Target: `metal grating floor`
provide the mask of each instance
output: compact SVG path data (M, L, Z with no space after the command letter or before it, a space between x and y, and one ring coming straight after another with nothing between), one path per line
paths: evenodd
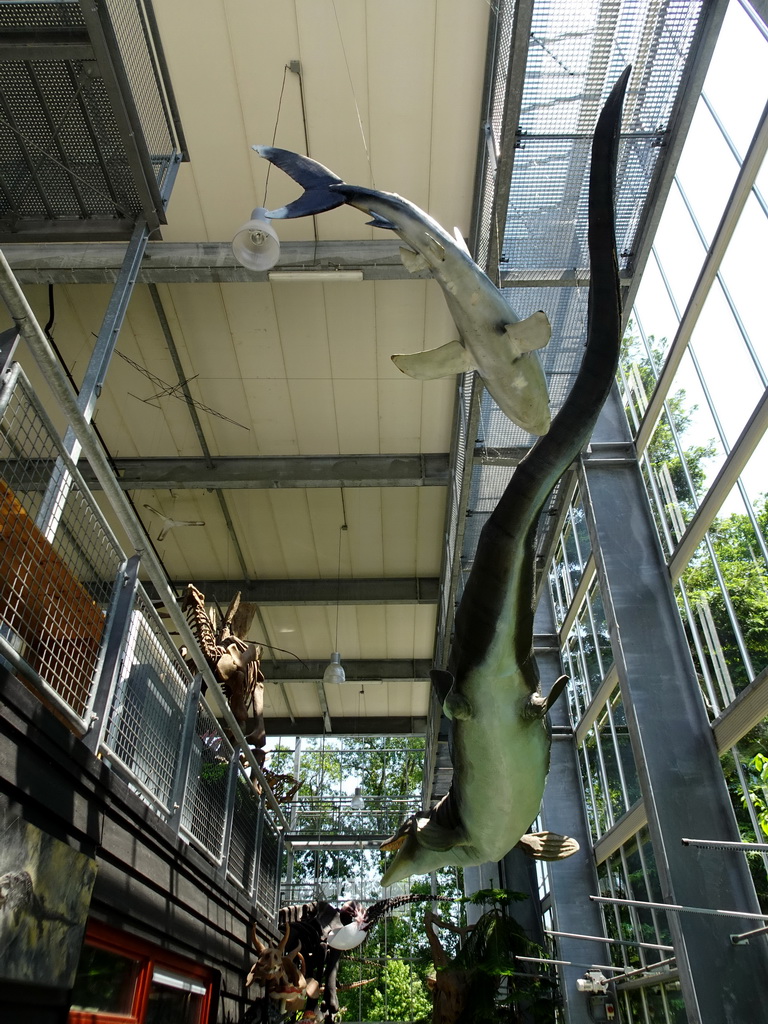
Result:
M75 0L0 2L0 238L13 241L127 239L141 214L154 228L164 220L163 212L182 153L171 111L158 86L163 75L149 46L151 31L144 6L135 0L109 0L108 5L84 9Z

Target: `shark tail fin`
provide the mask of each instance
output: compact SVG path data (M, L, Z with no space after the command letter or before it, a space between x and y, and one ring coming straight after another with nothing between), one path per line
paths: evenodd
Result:
M251 147L262 157L286 173L305 189L304 193L296 200L283 207L267 212L267 216L272 219L287 219L313 215L341 206L346 202L346 196L331 190L331 186L343 184L343 180L317 161L290 151L268 146L255 145Z

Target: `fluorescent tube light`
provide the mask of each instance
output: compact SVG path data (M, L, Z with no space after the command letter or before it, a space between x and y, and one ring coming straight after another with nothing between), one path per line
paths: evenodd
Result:
M280 270L268 272L268 278L271 283L296 282L315 282L319 283L342 282L358 282L363 280L363 270L308 270Z

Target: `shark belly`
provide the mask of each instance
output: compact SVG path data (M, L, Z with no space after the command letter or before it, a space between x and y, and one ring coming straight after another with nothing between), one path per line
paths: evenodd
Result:
M524 714L531 696L527 687L505 685L505 680L496 679L492 692L470 701L478 710L472 718L454 723L454 784L457 807L465 836L466 847L458 853L471 853L474 859L463 863L476 863L499 860L515 845L539 813L549 761L549 739L545 724L541 719L528 717Z
M501 410L514 422L535 435L546 433L550 423L549 397L545 374L537 351L513 350L505 328L521 321L497 289L486 279L464 280L464 301L457 302L454 280L438 267L431 272L442 288L451 314L474 365L479 368L485 386Z

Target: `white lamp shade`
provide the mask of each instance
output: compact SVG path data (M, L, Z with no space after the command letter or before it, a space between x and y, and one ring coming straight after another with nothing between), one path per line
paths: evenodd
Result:
M251 219L240 227L234 236L231 244L234 256L239 263L248 269L256 271L269 270L277 264L280 253L280 245L279 240L270 220L266 216L266 211L263 207L252 210Z
M339 652L333 652L330 658L330 662L324 671L323 680L324 683L341 683L345 682L345 673L340 661L340 656Z

